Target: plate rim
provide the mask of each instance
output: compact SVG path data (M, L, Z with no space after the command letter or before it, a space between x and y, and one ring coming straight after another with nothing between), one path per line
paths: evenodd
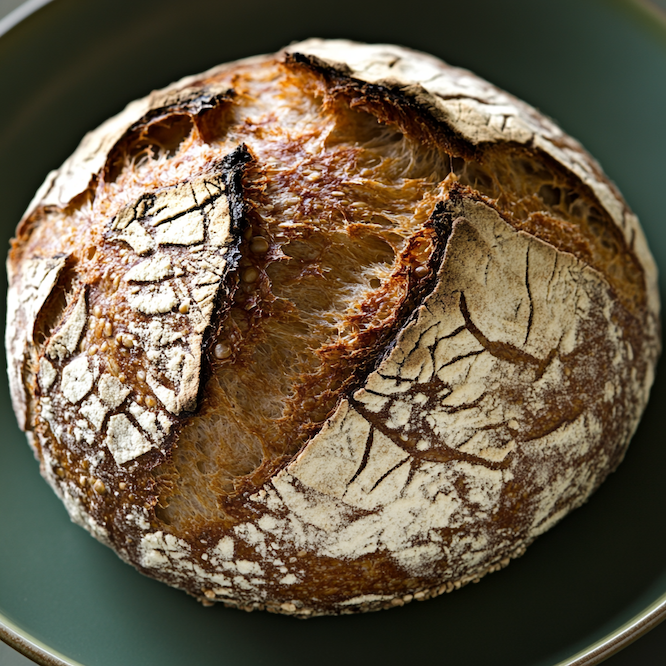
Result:
M7 618L4 614L0 613L0 639L20 654L30 659L41 666L85 666L79 662L75 661L56 651L24 630Z
M46 5L54 0L25 0L25 1L1 19L0 20L0 38L21 22Z
M630 619L598 640L569 657L558 662L553 666L594 666L609 658L643 636L666 619L666 592ZM0 639L20 654L30 659L41 666L85 666L85 665L55 650L10 620L4 613L0 612ZM666 11L649 0L615 0L615 3L637 15L638 19L648 23L666 38ZM0 38L44 7L55 0L26 0L0 20Z

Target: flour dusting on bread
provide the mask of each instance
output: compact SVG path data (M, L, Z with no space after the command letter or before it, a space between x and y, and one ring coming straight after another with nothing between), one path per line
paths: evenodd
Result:
M201 601L305 617L389 608L452 591L506 565L542 533L583 502L621 461L647 401L659 349L659 304L655 266L636 218L595 161L554 123L529 106L470 73L401 47L312 39L271 55L223 65L133 103L88 136L61 169L49 176L20 224L10 254L6 344L13 406L48 479L74 519L144 573L186 590Z

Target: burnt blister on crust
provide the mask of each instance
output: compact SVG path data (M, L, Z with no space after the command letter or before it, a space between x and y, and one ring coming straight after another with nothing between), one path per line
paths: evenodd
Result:
M48 478L76 520L143 572L181 588L203 601L303 616L390 608L453 590L507 564L539 534L583 501L621 460L646 398L658 346L641 255L593 187L531 137L472 141L453 108L440 105L465 100L491 108L487 124L498 136L522 114L547 133L553 124L517 101L514 111L491 109L502 92L464 72L396 47L345 46L369 54L365 72L318 56L320 45L304 44L304 49L216 70L197 83L159 93L122 127L110 126L117 139L87 189L68 201L32 209L17 231L9 263L11 281L7 341L13 401ZM563 136L549 139L555 148L577 153L592 176L608 183L576 143ZM430 93L427 88L436 76L450 76L457 94ZM404 83L404 65L427 70L424 84Z

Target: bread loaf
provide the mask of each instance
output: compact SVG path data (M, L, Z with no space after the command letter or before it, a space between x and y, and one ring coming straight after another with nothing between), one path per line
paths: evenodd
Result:
M74 519L143 573L185 590L201 601L308 616L380 609L448 592L504 566L538 536L587 499L622 459L648 398L659 349L659 303L655 266L637 219L594 160L556 125L529 106L471 74L429 56L394 46L309 39L275 54L219 66L138 100L90 134L59 170L50 174L17 229L8 260L9 287L6 341L13 407L46 477Z

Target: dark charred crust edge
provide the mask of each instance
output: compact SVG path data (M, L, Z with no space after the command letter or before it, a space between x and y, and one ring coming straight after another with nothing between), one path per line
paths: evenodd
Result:
M116 146L133 133L151 123L172 115L187 115L193 117L209 110L215 109L221 104L231 101L235 96L235 91L230 88L223 92L214 92L206 88L191 88L164 95L162 99L158 99L154 107L141 118L130 126L118 142Z
M425 227L431 227L435 230L438 241L430 258L429 265L430 272L427 278L417 285L410 284L410 293L416 286L418 290L414 298L404 304L398 319L400 323L393 329L395 333L393 338L378 354L374 359L372 366L368 368L350 390L346 392L345 397L349 397L359 388L366 383L368 376L377 369L387 359L398 343L399 335L418 318L419 310L429 295L433 292L441 278L441 271L446 252L455 221L461 214L463 199L467 198L489 206L508 223L505 217L489 200L468 187L455 182L442 201L438 201Z
M247 208L243 194L243 177L248 167L255 159L246 145L241 143L233 152L226 156L222 162L222 168L227 190L232 234L239 240L244 228L247 224Z
M257 162L246 145L241 144L221 161L218 165L225 183L230 219L230 230L233 239L228 252L228 262L227 277L237 271L241 255L240 248L245 230L248 226L247 207L244 196L243 179L248 169ZM213 373L212 350L215 340L215 334L228 312L237 285L234 280L230 280L226 281L220 285L215 301L215 313L205 332L202 347L203 351L198 395L195 411L185 412L179 417L181 423L195 416L200 410L207 381ZM177 447L177 436L173 441Z
M450 209L447 196L446 200L437 202L431 215L420 231L433 230L434 249L428 260L428 275L420 281L415 277L412 270L409 270L408 296L399 307L394 322L374 344L375 350L356 370L351 381L340 394L332 412L336 411L344 400L351 400L354 393L366 384L367 379L393 351L401 334L418 315L419 310L428 296L433 292L440 278L440 272L453 226L455 211ZM311 435L294 454L286 455L262 465L251 474L238 480L238 485L235 491L224 499L230 510L239 497L254 493L270 478L293 462L319 432L328 421L330 417L313 428ZM414 239L420 234L416 233Z
M640 303L636 317L645 319L647 285L645 271L641 262L617 225L590 186L583 182L580 177L543 150L535 146L532 139L526 145L513 141L484 141L476 145L472 144L451 128L438 109L424 99L429 93L421 85L415 84L409 87L396 83L392 86L389 80L382 84L370 83L354 78L350 67L345 64L326 61L316 56L297 52L286 52L284 56L284 66L293 69L304 69L320 77L326 86L326 95L332 99L343 98L351 108L358 107L373 113L382 123L395 125L404 133L426 143L437 145L452 156L483 163L486 152L500 146L502 150L513 149L529 157L537 157L574 188L582 192L599 210L605 219L605 227L638 269L643 283L642 287L643 298ZM596 163L591 160L589 166L598 178L605 183L622 203L624 212L629 209L614 183L605 176ZM554 145L574 148L569 142L553 141ZM575 147L582 155L586 154L576 145ZM512 227L516 226L513 221L506 219Z
M398 322L393 330L394 334L390 342L384 345L374 358L371 364L354 383L343 397L348 398L366 383L369 375L378 369L382 362L389 356L396 346L400 335L418 316L419 310L428 296L433 293L440 278L440 273L448 244L453 228L453 223L456 216L450 202L452 198L450 191L444 200L438 202L424 228L432 228L435 232L434 237L436 241L434 250L428 263L429 273L425 279L419 282L410 279L409 291L411 295L402 305L397 318Z
M186 116L193 120L205 112L217 109L222 105L231 102L234 98L236 93L233 89L229 88L221 92L215 92L209 87L201 88L188 88L178 91L169 91L158 95L153 103L152 108L127 128L108 151L102 170L92 176L87 191L94 190L96 182L101 178L106 182L114 179L113 173L114 165L125 147L129 145L133 140L137 140L142 132L155 124L173 117Z
M432 108L425 106L412 91L403 87L368 83L352 77L352 71L348 66L325 61L315 56L292 52L284 55L284 65L289 69L303 69L320 77L326 85L326 96L332 99L343 98L351 108L358 107L371 111L381 122L397 125L401 131L431 145L438 145L454 156L469 159L476 159L479 151L441 119L436 117Z
M228 248L228 260L227 277L237 270L241 257L240 247L247 224L247 207L244 196L243 179L249 167L255 163L255 158L245 144L240 144L235 150L226 156L212 168L211 172L223 176L229 209L231 242ZM206 351L202 356L201 372L196 406L193 411L184 411L180 415L173 417L176 422L183 423L199 412L206 383L212 373L212 367L210 349L214 343L216 330L228 312L236 285L221 283L215 301L215 313L205 332L202 347ZM170 455L178 440L178 432L173 432L168 438L168 446L164 448ZM162 456L154 465L162 464Z

